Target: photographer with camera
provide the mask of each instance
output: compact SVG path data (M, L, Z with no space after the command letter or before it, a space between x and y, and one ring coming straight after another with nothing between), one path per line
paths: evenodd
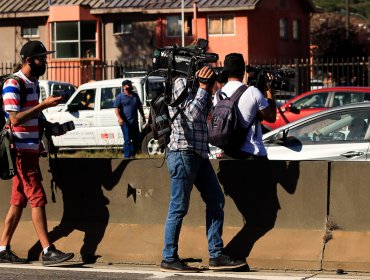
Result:
M224 149L224 158L245 159L267 159L267 153L262 140L262 131L260 122L262 119L271 122L275 122L276 118L276 105L274 100L273 89L264 84L260 90L255 86L248 83L249 86L241 96L237 102L237 114L238 122L244 130L244 132L241 137L245 137L240 147L228 147ZM222 88L222 92L226 94L229 97L238 90L239 87L243 85L244 76L246 69L243 55L239 53L231 53L225 56L224 66L228 73L228 81ZM251 81L254 77L249 77L247 81ZM214 98L214 104L218 101ZM251 75L254 73L249 73L247 74ZM264 89L264 93L260 91Z
M179 106L175 107L168 106L171 119L179 109L180 111L172 124L172 130L166 156L168 169L171 180L171 191L168 214L164 231L164 238L163 259L160 266L163 271L180 272L197 272L197 268L189 266L178 257L178 243L183 219L188 211L191 192L194 184L200 193L203 200L206 204L206 226L209 254L209 268L214 270L231 269L246 265L245 260L233 260L223 252L222 232L224 216L224 195L218 181L215 173L208 157L209 152L207 124L207 116L211 106L212 90L215 82L213 70L205 66L195 73L200 87L188 88L185 77L173 77L172 99L176 100L184 90L188 90L188 96Z
M51 265L66 261L74 257L74 253L64 253L56 249L54 245L50 243L48 235L45 206L47 202L46 195L42 183L39 165L40 145L40 130L41 120L40 115L43 110L57 105L62 97L49 96L39 104L39 93L38 78L44 74L46 70L47 60L47 55L54 51L47 51L44 45L39 41L29 41L22 48L20 52L22 59L22 68L11 77L5 81L2 92L4 108L6 112L8 122L12 131L16 153L16 164L17 174L13 177L10 207L4 221L4 227L0 241L0 263L15 263L19 264L28 263L27 259L20 258L14 254L10 247L11 240L19 222L24 208L30 203L32 220L35 229L43 249L42 256L42 265ZM26 102L21 102L23 98L22 96L26 95Z

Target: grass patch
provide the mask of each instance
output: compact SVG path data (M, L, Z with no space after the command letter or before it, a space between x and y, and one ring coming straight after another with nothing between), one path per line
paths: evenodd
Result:
M58 157L61 158L108 158L123 159L123 152L119 150L79 150L77 151L62 151L58 152ZM165 156L163 155L150 155L142 153L140 153L135 156L136 159L162 158Z

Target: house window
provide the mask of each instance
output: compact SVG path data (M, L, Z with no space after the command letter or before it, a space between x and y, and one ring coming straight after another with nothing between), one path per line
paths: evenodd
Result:
M301 38L301 24L299 20L293 20L293 39L296 40L300 40Z
M211 35L226 35L235 34L235 23L234 16L209 16L208 19L208 33Z
M39 37L39 35L38 26L22 26L21 29L21 35L24 39L25 38Z
M167 16L166 21L167 19L167 37L177 37L181 36L182 28L182 23L181 16ZM192 36L192 18L193 17L189 16L184 18L185 23L184 30L184 34L187 36Z
M52 49L57 51L53 54L53 58L92 58L96 57L96 21L74 21L72 22L55 22L51 23L51 39Z
M288 22L286 18L281 18L279 23L280 29L280 38L283 39L288 39Z
M132 34L133 32L133 26L131 22L121 21L119 20L114 22L114 34Z

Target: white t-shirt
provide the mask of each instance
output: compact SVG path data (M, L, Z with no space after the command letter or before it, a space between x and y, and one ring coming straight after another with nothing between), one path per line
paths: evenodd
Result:
M249 86L247 90L242 94L237 104L238 108L237 112L238 116L240 122L243 127L247 128L250 123L253 119L257 112L263 110L269 106L268 102L257 88L253 86ZM267 153L262 141L262 130L259 122L255 123L251 127L248 132L245 140L243 144L240 149L241 150L248 153L260 156L266 156ZM222 87L222 91L229 97L243 84L238 81L230 81ZM213 104L216 104L216 96L214 96ZM257 135L255 132L257 128Z

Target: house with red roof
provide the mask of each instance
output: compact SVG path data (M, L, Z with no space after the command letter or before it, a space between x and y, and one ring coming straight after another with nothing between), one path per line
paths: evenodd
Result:
M186 46L201 38L207 39L209 43L208 51L218 53L221 65L226 54L232 52L238 52L243 54L247 63L263 63L285 59L306 58L310 56L309 41L309 29L310 16L318 10L311 0L148 0L15 0L11 1L0 0L0 30L2 37L0 44L0 62L20 62L19 52L22 45L29 40L42 40L49 49L57 51L49 58L49 74L55 79L71 81L71 72L61 74L60 67L82 69L91 65L99 65L103 62L120 63L150 63L155 48L177 44ZM118 73L104 73L108 69L102 69L97 72L87 74L77 70L72 74L75 84L80 84L92 78L99 79L114 77Z

